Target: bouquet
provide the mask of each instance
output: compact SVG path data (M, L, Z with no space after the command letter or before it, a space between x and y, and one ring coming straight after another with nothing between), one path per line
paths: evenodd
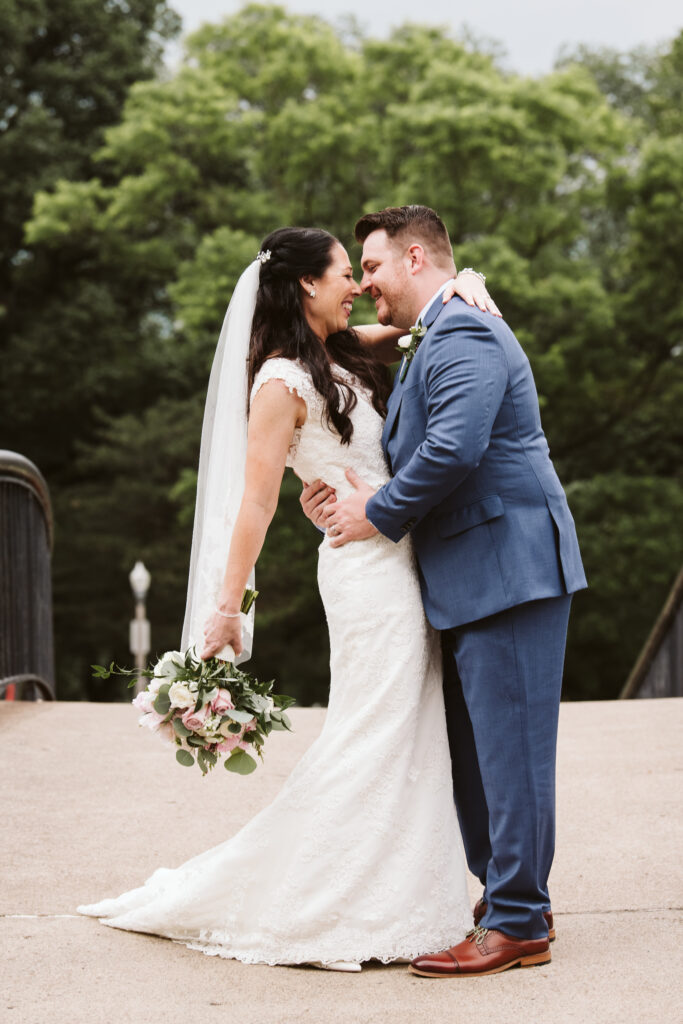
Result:
M108 667L93 665L94 677L106 679L113 675L132 677L129 686L134 686L139 675L149 679L148 687L137 695L131 703L143 713L138 723L158 733L176 747L176 760L182 765L190 767L196 762L204 775L217 764L221 755L225 755L224 765L227 770L243 775L250 774L258 766L253 754L263 760L262 750L266 737L274 730L291 730L291 722L285 711L296 701L291 697L272 693L274 681L262 682L228 662L214 657L204 661L198 655L194 646L185 651L167 651L155 665L143 670L120 668L113 663Z

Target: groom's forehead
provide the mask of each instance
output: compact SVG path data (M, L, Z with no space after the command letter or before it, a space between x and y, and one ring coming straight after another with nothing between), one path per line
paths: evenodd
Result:
M384 229L372 232L364 241L361 262L361 266L371 262L380 262L385 259L391 253L392 249L391 241Z

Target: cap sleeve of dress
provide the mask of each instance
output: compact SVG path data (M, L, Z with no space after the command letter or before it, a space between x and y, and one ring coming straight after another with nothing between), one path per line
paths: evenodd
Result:
M281 358L271 358L266 360L257 373L252 387L250 399L252 403L260 388L267 382L274 379L283 381L291 393L295 393L306 402L309 415L320 405L321 397L315 389L309 372L299 363L289 359Z
M280 380L287 386L288 390L305 401L307 409L307 421L315 417L320 418L322 409L322 397L316 390L309 372L299 363L293 360L275 357L266 360L257 373L251 391L250 402L252 402L262 386L270 380ZM292 467L297 453L301 435L301 427L296 427L286 463Z

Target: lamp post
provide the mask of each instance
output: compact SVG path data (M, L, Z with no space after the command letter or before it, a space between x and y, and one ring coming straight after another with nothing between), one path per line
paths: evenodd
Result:
M135 657L135 664L138 671L142 671L145 666L145 658L151 650L150 624L146 616L146 598L152 577L142 561L137 561L129 575L129 579L135 600L135 618L130 622L129 637L129 645L131 652ZM146 680L139 675L135 688L136 694L145 688Z

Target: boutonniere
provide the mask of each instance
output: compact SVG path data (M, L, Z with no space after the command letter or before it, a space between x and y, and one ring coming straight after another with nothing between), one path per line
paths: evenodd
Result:
M410 328L410 334L402 337L398 340L397 351L403 355L403 360L400 371L399 381L403 382L408 371L409 366L417 351L422 339L426 333L427 329L419 319L417 325Z

